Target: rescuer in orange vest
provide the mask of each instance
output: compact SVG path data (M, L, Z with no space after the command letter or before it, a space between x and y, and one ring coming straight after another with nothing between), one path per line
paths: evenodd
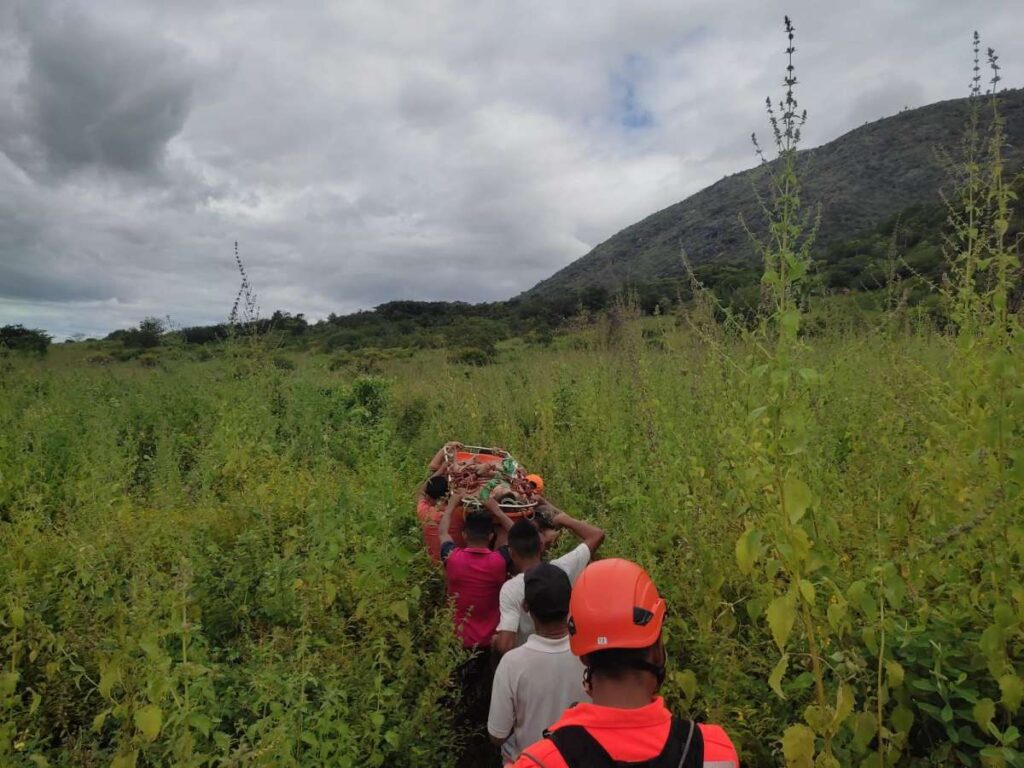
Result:
M560 719L545 732L545 738L524 749L513 768L611 768L625 764L655 768L739 768L738 754L726 732L718 725L700 724L674 717L657 694L665 675L666 652L661 637L666 607L649 575L639 565L622 559L610 559L589 564L573 587L569 612L570 648L585 665L584 684L594 703L579 703L566 710Z

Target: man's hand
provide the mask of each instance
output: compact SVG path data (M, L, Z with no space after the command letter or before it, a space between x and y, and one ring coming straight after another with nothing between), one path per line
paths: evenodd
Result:
M503 630L495 633L492 642L492 648L495 653L501 656L514 648L516 637L516 632Z
M506 532L512 527L513 522L501 508L495 497L493 491L484 504L485 509L489 511L494 519L498 522Z
M542 546L542 550L546 550L556 542L561 534L561 529L547 528L540 531Z
M454 541L449 532L453 511L464 499L467 493L463 492L452 493L452 495L439 523L438 530L439 541L443 544L448 541Z
M559 511L555 518L556 524L571 531L587 545L592 554L600 547L603 542L605 535L602 529L589 523L574 518L563 512Z

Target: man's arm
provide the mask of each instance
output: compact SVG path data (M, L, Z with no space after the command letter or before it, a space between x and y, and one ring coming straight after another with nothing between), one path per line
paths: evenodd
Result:
M486 726L491 743L500 747L512 734L515 724L515 703L508 672L508 665L500 663L495 671Z
M514 523L502 509L492 493L484 503L484 508L488 510L506 532L512 527Z
M454 544L454 541L449 532L453 510L464 500L464 494L461 493L452 495L438 525L438 531L439 541L442 546L446 543L450 542Z
M603 529L589 523L574 518L562 511L558 511L553 518L552 522L573 532L588 548L593 555L603 542L605 537Z
M522 611L522 597L517 595L516 585L517 583L515 577L504 584L499 594L499 607L500 617L496 632L492 640L492 648L498 655L503 655L515 647Z
M513 631L499 630L494 635L492 641L492 650L499 655L503 655L514 648L517 632Z
M457 449L462 447L462 444L456 441L453 441L446 444L437 452L428 465L428 470L432 475L436 473L445 462L446 452Z

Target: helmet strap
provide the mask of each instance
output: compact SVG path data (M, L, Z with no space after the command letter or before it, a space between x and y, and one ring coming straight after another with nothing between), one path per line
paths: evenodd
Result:
M663 685L666 675L666 668L664 664L660 665L644 660L635 660L630 664L636 669L649 672L657 678L658 689Z

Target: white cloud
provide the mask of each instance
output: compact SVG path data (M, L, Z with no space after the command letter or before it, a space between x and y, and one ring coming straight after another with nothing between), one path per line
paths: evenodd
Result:
M1005 3L869 2L856 6L809 2L730 3L645 0L612 3L314 2L288 6L272 2L12 0L0 12L0 318L64 333L108 331L151 315L171 314L181 324L222 320L236 291L231 245L237 238L263 306L319 316L363 308L395 298L485 300L505 298L532 286L622 227L754 162L747 137L764 129L763 96L777 93L783 69L781 15L790 12L796 21L801 103L810 110L807 144L820 143L882 114L964 94L970 74L970 32L976 27L1003 54L1008 86L1021 82L1014 44L1024 30L1024 18Z

